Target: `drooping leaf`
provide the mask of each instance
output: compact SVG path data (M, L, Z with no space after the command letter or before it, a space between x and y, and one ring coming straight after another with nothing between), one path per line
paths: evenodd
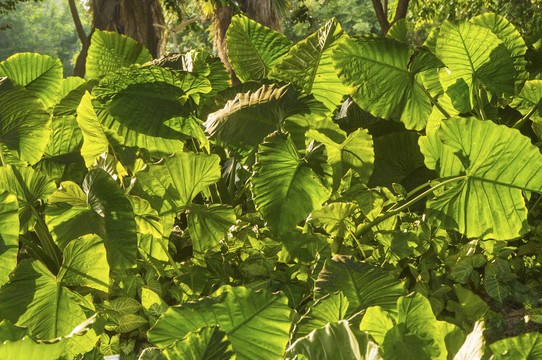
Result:
M86 307L93 307L82 296L62 286L56 278L40 261L23 261L12 274L9 282L0 289L0 318L9 320L15 324L27 327L34 335L44 339L53 339L70 334L73 329L87 318L80 304L85 304Z
M145 197L150 203L154 209L158 211L160 215L171 213L177 213L183 210L192 200L197 195L209 185L213 184L219 180L221 175L219 166L220 158L216 155L197 154L185 152L181 152L165 159L162 163L149 165L148 168L137 173L138 182L146 193Z
M495 342L489 346L495 356L495 360L507 359L514 360L534 360L542 357L542 334L535 332L528 333L515 337L500 340Z
M524 82L529 78L526 69L527 62L525 56L527 50L527 46L523 38L517 29L506 18L494 13L486 13L477 16L470 20L473 23L490 29L503 43L508 50L513 61L515 70L515 88L516 92L520 90Z
M502 240L512 239L526 233L529 229L527 222L527 212L521 190L542 192L542 173L536 170L542 166L542 156L537 148L517 130L497 125L490 121L482 121L472 118L453 118L442 123L437 133L441 140L434 140L438 147L430 147L431 138L423 137L420 142L428 167L435 169L441 178L465 176L449 186L440 196L428 201L428 218L436 225L446 229L459 231L469 237Z
M53 58L47 55L43 55L35 53L20 53L12 56L0 63L0 77L6 76L15 83L24 87L31 93L40 99L43 104L47 107L53 105L60 91L63 75L62 65L59 59Z
M358 262L352 256L337 255L332 258L327 260L315 283L315 296L321 297L329 293L340 291L348 298L349 304L348 313L349 315L371 306L379 306L388 311L395 311L397 299L405 292L402 284L391 275L380 269L363 262Z
M328 157L328 161L331 165L333 169L334 189L338 188L341 180L348 170L352 169L358 173L360 182L364 183L368 182L373 170L374 158L374 154L372 138L366 129L358 129L350 134L342 143L337 143L329 138L325 135L315 130L309 130L306 135L309 139L313 139L324 144L326 147Z
M513 62L509 52L500 39L489 29L470 22L455 24L445 21L440 28L436 46L436 55L447 66L448 72L440 72L440 79L444 89L451 98L455 108L461 112L469 112L475 104L478 88L481 84L496 96L506 96L514 94L514 77L515 71Z
M107 262L106 250L103 243L102 239L95 235L87 235L71 241L63 251L63 262L57 278L64 286L85 286L106 292L108 291L109 283L109 266Z
M278 233L284 233L290 231L311 212L321 206L321 204L329 198L330 192L325 183L317 175L308 163L299 157L296 150L290 140L277 132L268 137L265 142L260 145L260 150L257 155L257 163L255 167L255 175L251 178L255 204L258 210L271 229Z
M194 331L204 326L218 325L227 334L238 359L275 359L281 357L289 338L289 332L291 324L289 319L290 309L287 304L287 298L278 294L272 294L266 291L255 292L243 287L235 287L225 286L216 294L220 298L202 300L198 303L186 303L178 307L172 307L162 315L155 325L148 333L149 341L161 347L166 347L183 338L190 332Z
M55 185L43 174L36 171L29 167L4 166L0 168L0 189L6 190L17 197L19 208L19 216L20 228L23 232L28 229L32 229L36 219L34 214L32 208L36 206L39 201L46 201L48 197L55 192Z
M350 328L348 321L342 319L341 321L329 323L325 327L315 330L308 335L297 340L286 352L287 359L293 359L295 355L300 354L305 355L307 359L315 359L330 360L334 359L355 360L379 360L384 359L379 355L378 346L369 340L366 334L362 334L356 335Z
M219 326L208 326L199 329L196 331L188 333L185 338L176 342L172 347L164 350L163 355L169 360L183 359L190 360L226 360L235 359L235 354L233 351L232 346L225 332L220 330Z
M348 90L339 79L335 70L332 60L332 55L340 42L348 37L342 30L337 20L334 17L321 27L318 31L296 44L280 62L275 65L269 75L270 78L293 83L298 88L309 94L313 94L316 99L320 101L331 111L335 110Z
M204 253L205 251L214 247L219 243L219 241L226 238L231 226L235 224L236 217L232 208L216 204L214 204L209 207L193 204L189 206L188 223L188 227L192 239L194 252L199 253Z
M279 86L271 84L262 86L256 90L238 94L234 99L227 102L223 109L210 114L204 125L208 134L228 145L247 147L257 146L269 134L277 130L285 119L291 116L309 114L313 111L310 97L299 97L296 91L289 85Z
M408 69L411 52L406 44L402 44L394 40L372 36L362 36L364 37L351 38L339 44L333 56L335 67L343 84L350 88L350 95L360 107L374 116L404 122L406 129L419 130L423 129L432 110L432 106L430 101L423 91L417 75L411 74Z
M203 141L207 141L199 122L190 112L188 101L202 93L208 93L212 89L208 79L188 73L154 66L142 67L135 65L128 68L123 68L105 76L93 90L92 94L93 98L92 105L101 124L111 130L124 139L124 144L128 146L136 146L155 152L166 154L174 153L182 148L182 140L192 137Z
M117 70L123 67L127 67L133 64L143 64L148 61L152 60L150 53L143 45L138 43L133 39L115 32L105 31L97 29L93 33L86 61L86 73L89 79L99 78L104 75Z
M15 268L17 264L18 243L19 229L18 204L16 196L5 191L0 191L0 287L8 281L8 276Z
M226 40L227 54L231 65L236 75L242 82L266 78L273 66L290 50L292 43L287 37L254 21L243 15L237 15L232 18L231 23L226 33Z
M48 127L50 116L45 110L42 103L29 91L24 89L15 87L5 91L0 91L0 144L6 160L8 153L21 160L34 164L40 160L49 139L49 129Z
M322 328L329 323L334 323L338 322L346 317L349 304L348 299L340 291L336 294L329 294L317 300L299 320L295 327L294 336L295 339L307 336L310 333L314 330Z
M80 236L88 234L96 234L103 239L107 250L107 259L112 269L127 269L135 266L137 254L137 229L132 206L123 191L111 176L101 169L94 169L87 174L83 182L82 191L74 190L78 185L73 184L57 191L56 202L47 206L45 220L56 243L63 249L72 240Z
M485 343L485 339L483 335L484 327L483 322L479 321L474 325L472 332L468 334L464 342L461 347L455 355L454 360L482 359L484 353Z

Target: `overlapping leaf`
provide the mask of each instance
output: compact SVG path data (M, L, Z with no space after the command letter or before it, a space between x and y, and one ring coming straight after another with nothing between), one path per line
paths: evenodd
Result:
M427 215L433 222L442 228L459 231L469 237L488 239L511 239L526 233L529 229L527 222L527 212L521 190L542 192L542 173L538 171L542 164L542 154L519 131L487 121L482 121L472 118L453 118L443 123L437 133L441 140L435 140L436 134L421 139L420 144L428 167L436 169L441 178L465 176L449 186L446 191L427 203L428 209Z
M127 67L134 64L143 64L152 59L150 53L143 45L138 43L133 39L116 32L104 31L97 29L93 33L86 61L86 73L89 79L99 78L104 75L117 70L123 67Z
M289 138L277 132L268 137L260 146L255 167L256 174L252 177L252 189L256 206L269 227L278 233L282 233L290 231L311 212L321 206L322 203L328 199L330 192L325 182L321 180L308 163L299 157Z
M350 94L359 106L374 116L403 122L407 129L419 130L423 129L432 110L431 102L422 89L417 75L410 73L408 67L411 52L407 45L398 42L394 40L372 36L364 36L356 38L351 38L339 44L333 56L335 67L344 85L350 88Z
M331 111L335 110L348 90L339 79L335 70L332 60L332 55L340 42L348 37L342 30L337 20L333 18L326 23L323 27L313 34L296 44L281 61L274 66L269 76L269 78L290 82L303 91L308 94L313 94L316 99L320 101Z
M16 196L5 191L0 191L0 287L7 282L9 274L14 270L17 262L19 227L18 204Z
M233 69L238 78L243 82L250 80L258 80L266 77L273 66L290 50L292 43L287 37L252 20L242 15L237 15L232 18L231 24L226 33L226 38L227 54Z

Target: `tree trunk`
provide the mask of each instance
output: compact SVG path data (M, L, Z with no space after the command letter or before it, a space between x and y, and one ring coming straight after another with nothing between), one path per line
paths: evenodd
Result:
M382 35L385 36L393 24L400 20L405 18L408 10L409 0L398 0L397 6L393 21L390 23L388 19L387 12L387 1L385 1L384 7L381 0L372 0L373 7L375 11L376 15L382 31Z
M238 2L241 9L247 17L263 25L280 32L282 31L279 17L272 0L239 0ZM226 52L226 32L231 22L233 15L233 10L228 7L221 7L215 9L212 20L214 28L214 45L217 50L219 56L225 65L232 78L232 83L240 83L235 75L228 60Z
M90 45L90 38L95 29L111 31L126 35L134 39L148 48L152 56L156 58L160 56L160 44L163 30L153 24L164 25L165 22L162 8L159 0L91 0L91 9L93 16L93 22L90 36L85 36L80 25L79 17L72 0L70 0L70 7L72 11L72 15L82 44L82 49L77 59L73 75L83 77L85 73L85 66L88 49Z

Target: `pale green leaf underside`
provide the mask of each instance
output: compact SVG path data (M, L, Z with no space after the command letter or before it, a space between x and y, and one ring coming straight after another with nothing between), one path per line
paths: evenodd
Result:
M231 65L237 77L243 82L265 78L271 69L288 51L291 47L292 43L287 37L256 22L242 15L237 15L232 18L231 24L228 29L226 35L227 54Z
M427 153L427 147L423 146L422 151L425 156L436 159L433 163L441 178L446 178L464 175L463 179L449 186L445 192L428 202L428 217L436 224L446 229L456 230L470 237L476 238L505 240L515 238L524 234L530 229L527 223L527 212L521 190L542 192L542 174L539 170L542 166L542 156L537 148L517 130L472 118L453 118L442 123L437 133L441 140L440 153ZM439 140L432 140L436 145Z
M342 99L348 92L348 90L339 79L335 70L332 60L332 56L339 42L348 37L342 30L336 19L331 19L321 28L316 32L305 39L296 44L281 61L274 66L269 76L269 78L290 82L295 86L308 94L312 93L316 99L320 101L330 110L334 110L340 103Z
M373 36L364 36L346 40L338 45L333 56L335 67L343 84L350 88L350 94L360 107L377 117L404 122L407 129L420 130L424 128L432 109L429 98L425 95L420 86L416 76L410 73L407 68L411 54L410 48L406 45L390 39Z
M274 133L260 146L255 167L255 174L252 178L252 189L257 209L272 230L278 233L282 233L290 231L311 212L320 207L322 203L329 198L330 190L317 178L316 174L305 161L299 158L290 140L279 133Z

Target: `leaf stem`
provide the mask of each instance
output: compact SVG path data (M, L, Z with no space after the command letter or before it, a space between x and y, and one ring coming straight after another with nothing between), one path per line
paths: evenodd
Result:
M0 143L0 166L5 166L7 165L3 152L2 146Z
M62 262L61 259L62 255L60 250L56 244L55 244L45 223L38 213L34 206L30 206L32 213L36 219L36 223L34 227L34 230L43 248L47 254L51 259L53 268L49 269L55 274L57 274L60 268Z
M477 98L479 107L479 111L481 119L482 120L486 121L486 116L482 100L482 88L480 85L478 88L477 94Z
M535 113L542 102L542 97L529 112L522 118L515 123L512 127L512 128L516 129L520 129L526 121L528 121L533 114Z
M451 117L447 111L440 105L436 99L432 97L432 96L426 88L421 84L417 81L415 82L429 99L434 106L448 119L451 118Z
M467 176L464 175L456 177L444 181L434 186L410 200L394 210L389 210L376 218L372 221L366 224L358 230L357 230L355 235L359 237L366 233L373 227L377 225L387 219L395 215L417 202L425 198L431 194L431 193L439 188L444 186L449 183L464 179Z

